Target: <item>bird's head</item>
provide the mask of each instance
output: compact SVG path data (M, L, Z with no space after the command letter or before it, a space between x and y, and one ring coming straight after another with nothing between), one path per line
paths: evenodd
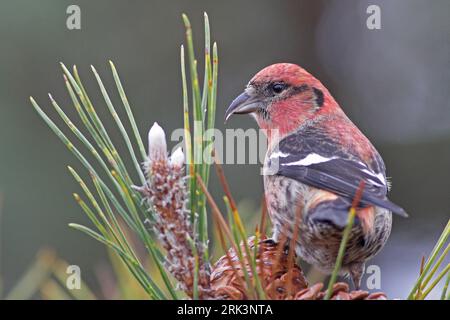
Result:
M267 67L260 71L251 79L246 88L231 104L227 110L225 116L226 121L232 114L252 114L260 127L268 132L275 129L280 137L294 131L306 121L311 119L320 114L340 111L339 107L335 108L336 103L322 83L305 70L298 65L286 63L278 63Z

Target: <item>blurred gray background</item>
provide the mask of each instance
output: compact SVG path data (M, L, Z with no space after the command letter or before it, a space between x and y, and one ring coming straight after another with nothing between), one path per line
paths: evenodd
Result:
M66 164L82 167L32 109L28 99L31 94L58 121L47 98L49 91L70 116L74 116L62 79L59 61L77 65L88 90L112 129L112 123L89 68L92 63L98 70L115 101L119 102L107 62L113 59L120 74L143 137L154 120L169 131L182 126L179 46L185 41L181 13L186 12L192 21L197 49L203 45L203 11L208 11L211 23L213 40L218 41L220 62L217 128L224 130L222 116L227 105L242 89L252 75L265 66L277 62L292 62L302 65L325 84L349 116L373 142L383 156L393 183L391 199L410 212L410 219L394 218L393 233L384 250L371 262L380 265L382 272L382 289L391 297L405 297L417 275L421 256L429 253L449 217L450 207L450 2L445 0L421 1L413 0L278 1L33 1L16 0L0 2L0 194L3 205L0 216L0 272L7 292L32 262L38 249L49 246L70 263L81 266L83 278L96 287L94 268L107 259L103 246L66 226L70 222L88 223L82 211L74 202L71 193L80 190L67 171ZM228 165L225 170L236 197L258 208L262 192L262 184L258 165ZM381 6L381 30L368 30L366 9L371 3ZM81 7L81 30L68 30L66 9L72 3ZM256 126L249 117L237 117L227 124L228 128L248 128ZM222 194L213 179L212 188L216 196Z

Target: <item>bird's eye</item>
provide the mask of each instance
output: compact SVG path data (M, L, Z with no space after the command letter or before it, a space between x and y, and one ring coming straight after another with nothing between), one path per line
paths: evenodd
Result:
M276 94L280 94L286 87L287 86L283 83L273 83L271 87L272 91Z

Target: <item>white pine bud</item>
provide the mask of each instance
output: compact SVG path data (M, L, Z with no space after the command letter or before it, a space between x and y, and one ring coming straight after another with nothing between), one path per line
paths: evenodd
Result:
M163 159L167 157L167 147L165 133L163 129L159 126L156 121L151 128L148 134L148 155L150 160Z
M180 167L184 165L185 160L185 156L181 147L178 147L172 154L170 158L170 163L174 166Z

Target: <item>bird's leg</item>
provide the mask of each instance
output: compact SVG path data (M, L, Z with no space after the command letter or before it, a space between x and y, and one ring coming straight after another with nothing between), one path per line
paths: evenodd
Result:
M360 289L361 282L361 279L363 275L365 267L365 264L363 263L356 263L358 264L353 264L349 269L350 276L354 285L356 291Z

